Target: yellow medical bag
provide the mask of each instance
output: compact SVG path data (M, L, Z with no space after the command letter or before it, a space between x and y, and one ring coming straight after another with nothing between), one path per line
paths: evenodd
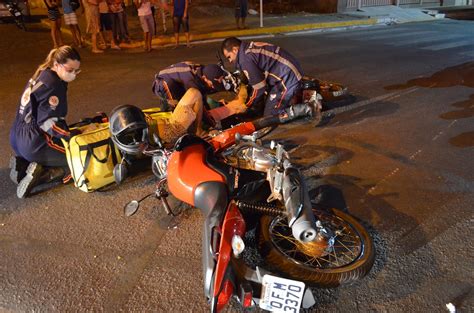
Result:
M115 146L110 136L109 123L102 123L100 124L91 124L78 128L86 131L73 137L68 142L63 140L68 163L75 186L85 192L91 192L97 190L114 182L113 170L115 165L121 161L122 157L119 151ZM88 131L92 125L96 125L96 129Z

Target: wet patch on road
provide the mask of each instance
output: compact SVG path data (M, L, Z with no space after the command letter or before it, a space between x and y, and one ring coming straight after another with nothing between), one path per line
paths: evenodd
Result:
M474 95L473 93L468 100L455 103L451 105L453 106L460 109L444 113L439 116L440 118L448 120L457 119L469 118L474 116Z
M452 145L456 147L463 148L473 147L474 145L474 132L466 132L461 134L450 139L449 142Z
M384 87L387 90L398 90L405 89L416 86L428 88L441 88L457 86L459 85L474 88L474 62L468 62L462 64L444 69L435 73L429 77L421 77L410 80L403 84L397 84Z

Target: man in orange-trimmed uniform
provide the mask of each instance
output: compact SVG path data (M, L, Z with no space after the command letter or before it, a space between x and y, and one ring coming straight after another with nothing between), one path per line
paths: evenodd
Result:
M248 84L252 87L253 91L249 96L246 104L249 109L260 115L264 105L263 112L264 116L274 115L275 116L281 113L285 108L289 107L292 99L301 89L301 80L303 76L303 71L298 61L289 53L283 49L270 43L258 42L245 42L233 37L229 37L223 41L221 48L224 55L230 62L236 65L237 69L244 73L248 80Z

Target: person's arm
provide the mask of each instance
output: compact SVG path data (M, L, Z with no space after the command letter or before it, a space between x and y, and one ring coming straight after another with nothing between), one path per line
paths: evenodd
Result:
M85 9L84 2L83 0L79 0L81 7L81 14L84 14L85 13Z
M51 0L44 0L44 1L48 7L53 7L54 6Z
M203 84L200 78L195 75L190 71L189 72L185 72L181 73L181 77L180 77L183 83L185 90L187 90L191 88L195 88L199 90L201 92L205 89Z
M62 116L58 113L61 106L66 106L66 95L64 90L58 90L58 88L51 88L44 92L39 100L39 103L37 111L37 124L43 131L56 138L62 138L69 140L72 135L65 120L65 116Z
M253 89L247 101L246 106L250 108L253 104L258 103L263 100L265 92L266 85L266 81L265 77L263 73L256 65L252 60L245 60L241 66L244 73L247 77L250 85Z
M225 106L229 108L232 113L233 114L237 114L245 112L247 110L246 101L246 100L248 96L247 90L247 86L246 86L242 84L239 89L239 91L236 98L232 100L225 104Z
M188 0L185 0L185 5L183 18L186 19L188 15L188 4L189 4Z

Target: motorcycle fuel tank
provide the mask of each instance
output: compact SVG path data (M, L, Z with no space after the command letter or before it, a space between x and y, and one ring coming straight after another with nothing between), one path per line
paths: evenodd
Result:
M206 154L208 153L203 145L199 144L195 144L187 147L180 151L173 152L169 160L167 172L168 186L171 193L180 200L194 206L197 206L195 197L197 189L205 183L213 182L213 185L225 185L226 181L222 174L210 167L206 161ZM221 188L211 188L210 191L214 190L219 193L223 192ZM221 195L206 195L211 198L220 198ZM223 196L227 197L227 193Z

